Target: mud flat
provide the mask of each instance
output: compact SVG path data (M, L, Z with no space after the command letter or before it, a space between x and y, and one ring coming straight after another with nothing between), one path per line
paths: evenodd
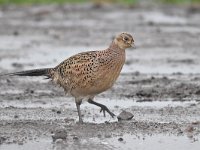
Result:
M134 116L132 120L118 122L117 118L103 117L98 108L85 102L81 107L85 123L81 125L76 123L78 118L73 98L65 95L62 89L53 85L50 80L45 80L41 77L37 78L0 77L0 149L6 150L37 149L103 149L149 149L149 146L153 149L188 149L195 150L199 149L200 129L200 62L199 58L200 36L200 11L196 9L179 7L133 8L107 6L97 7L88 4L80 6L76 5L56 6L22 6L1 7L0 12L0 72L3 73L33 68L54 66L64 59L78 52L104 48L116 33L124 31L134 33L137 49L127 49L127 61L119 79L113 88L96 97L96 101L106 105L117 115L124 110L132 113Z

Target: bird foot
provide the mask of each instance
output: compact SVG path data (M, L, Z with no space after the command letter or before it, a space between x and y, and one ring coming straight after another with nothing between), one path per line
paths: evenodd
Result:
M102 111L104 115L104 117L106 117L106 113L104 112L107 112L113 119L115 115L115 114L110 111L105 105L101 106L100 114Z

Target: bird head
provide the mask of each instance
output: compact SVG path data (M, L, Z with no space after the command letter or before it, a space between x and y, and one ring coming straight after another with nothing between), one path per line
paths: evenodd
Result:
M132 47L134 47L134 40L132 36L133 35L131 35L127 33L124 32L120 34L115 37L114 42L115 44L119 46L119 48L124 49Z

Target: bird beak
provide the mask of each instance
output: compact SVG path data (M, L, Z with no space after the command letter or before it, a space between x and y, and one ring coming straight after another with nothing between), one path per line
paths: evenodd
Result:
M134 43L131 43L130 46L135 49L136 49L136 47Z

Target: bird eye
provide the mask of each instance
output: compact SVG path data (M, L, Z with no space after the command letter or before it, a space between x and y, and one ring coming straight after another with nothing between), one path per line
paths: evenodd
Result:
M126 37L124 37L124 41L127 41L129 39Z

